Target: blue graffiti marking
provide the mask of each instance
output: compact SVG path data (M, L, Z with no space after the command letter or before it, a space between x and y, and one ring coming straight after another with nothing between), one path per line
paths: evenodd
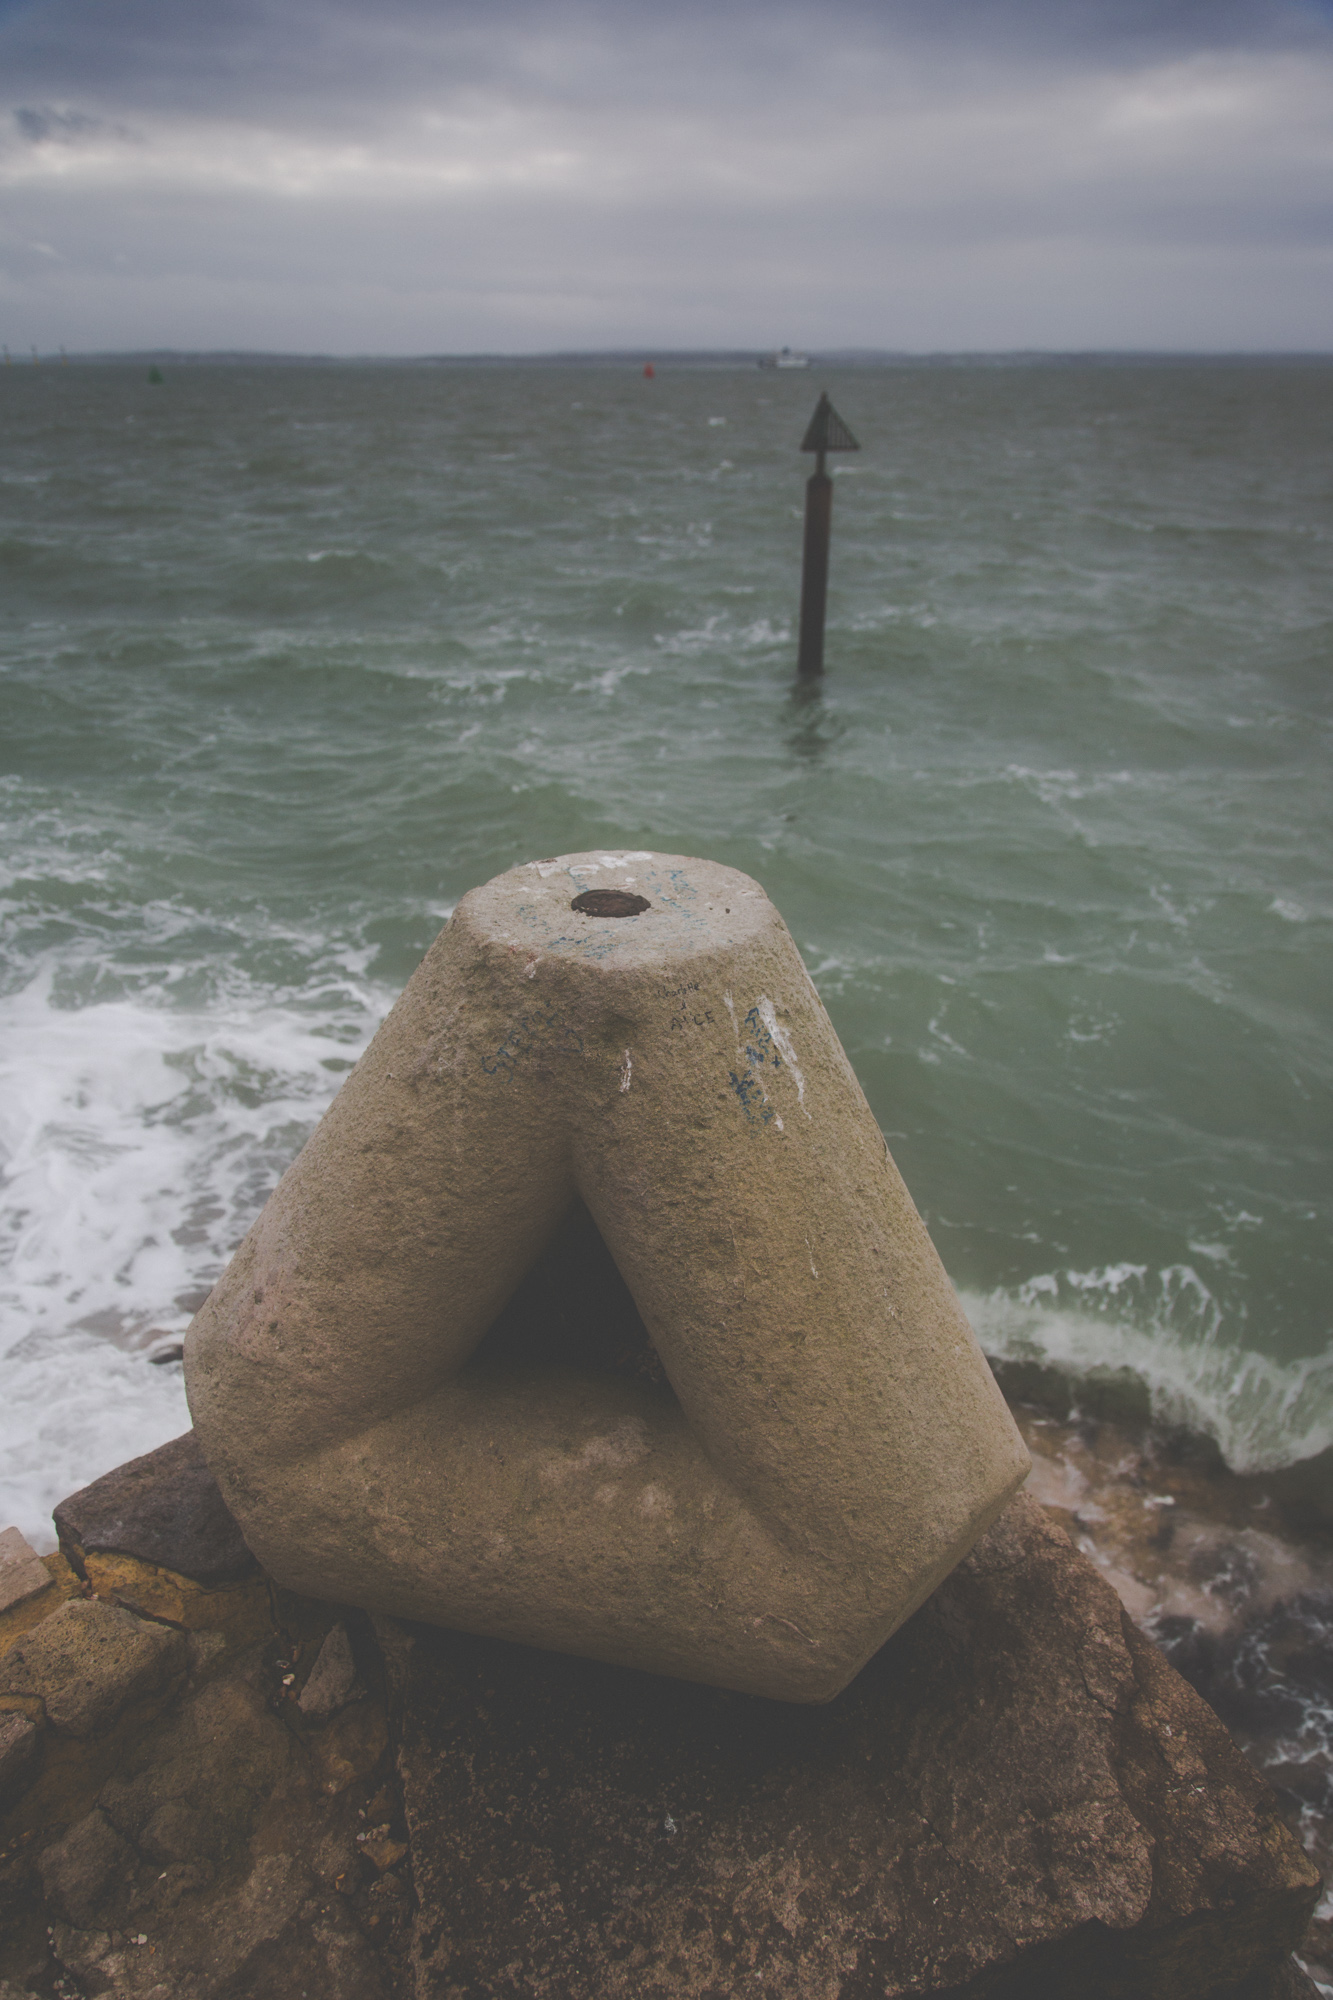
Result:
M764 1095L758 1079L748 1070L744 1076L739 1076L733 1069L729 1074L729 1079L749 1123L754 1123L756 1119L765 1124L771 1121L774 1114Z
M520 1017L492 1058L481 1058L481 1068L489 1075L511 1078L520 1062L535 1054L582 1054L584 1047L583 1038L568 1021L549 1008Z
M754 1040L746 1044L745 1053L752 1066L758 1068L770 1062L774 1068L782 1068L782 1059L775 1046L770 1032L763 1023L757 1008L752 1007L745 1016L745 1026Z

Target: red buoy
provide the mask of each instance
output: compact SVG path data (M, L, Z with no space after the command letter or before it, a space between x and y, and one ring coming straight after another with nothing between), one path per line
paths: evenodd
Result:
M649 362L644 365L643 372L643 376L648 379L655 379L655 369L653 363Z

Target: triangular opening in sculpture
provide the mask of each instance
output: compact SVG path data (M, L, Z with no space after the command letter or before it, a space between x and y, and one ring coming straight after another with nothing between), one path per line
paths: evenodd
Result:
M629 1380L674 1403L674 1392L629 1288L583 1200L576 1198L546 1250L536 1259L482 1339L463 1371L511 1374L529 1367L560 1368L583 1374Z

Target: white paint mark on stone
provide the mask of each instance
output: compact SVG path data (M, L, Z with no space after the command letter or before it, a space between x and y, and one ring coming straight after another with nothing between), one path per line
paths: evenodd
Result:
M818 1649L820 1642L812 1638L791 1620L777 1614L765 1613L760 1620L756 1620L755 1623L768 1622L778 1625L793 1633L807 1645Z
M811 1242L808 1234L804 1239L806 1243L810 1269L814 1278L818 1280L819 1274L814 1262Z
M627 1048L624 1053L624 1061L621 1067L619 1089L622 1094L628 1092L631 1086L632 1070L632 1052Z
M796 1081L800 1106L804 1110L804 1081L790 1037L778 1021L773 1001L762 995L757 1002L757 1009L769 1033ZM810 1116L808 1110L805 1115Z
M567 873L579 879L602 870L628 870L630 863L654 860L654 855L646 851L633 851L616 854L599 853L596 859L582 861L579 866L566 868L564 863L536 863L530 865L536 866L544 878L558 867L564 868Z

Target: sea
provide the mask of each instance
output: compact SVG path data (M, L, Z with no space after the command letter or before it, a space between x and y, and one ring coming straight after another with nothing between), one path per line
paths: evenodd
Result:
M516 362L309 362L166 357L0 367L0 1516L47 1549L57 1499L189 1424L176 1344L210 1286L462 893L519 861L600 846L706 854L754 875L783 912L974 1325L1035 1444L1038 1490L1225 1714L1325 1858L1333 1793L1333 1292L1329 996L1333 989L1333 361L1324 358L944 357L776 370L668 356ZM824 390L861 446L836 456L825 677L794 681L807 420ZM1306 1961L1333 1983L1333 1901Z

